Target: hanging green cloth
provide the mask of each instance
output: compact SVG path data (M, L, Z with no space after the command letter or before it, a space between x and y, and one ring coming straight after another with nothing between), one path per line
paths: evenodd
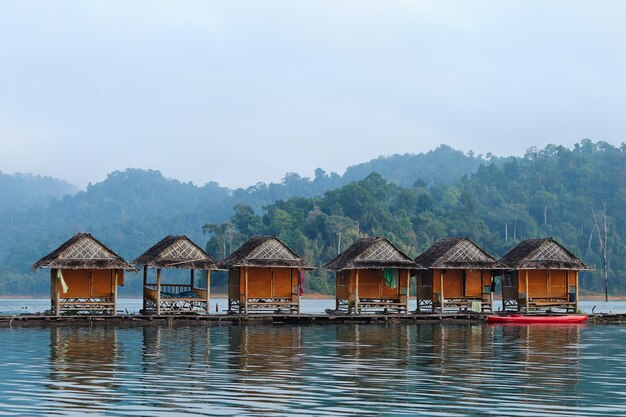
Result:
M57 272L57 276L60 282L62 289L62 291L65 295L68 291L68 286L65 281L62 273L60 269L58 269Z
M390 287L393 289L397 288L399 281L399 271L396 269L386 268L383 273L385 280L386 286Z

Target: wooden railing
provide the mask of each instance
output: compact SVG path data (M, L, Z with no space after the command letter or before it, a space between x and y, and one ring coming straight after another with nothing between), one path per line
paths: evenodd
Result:
M164 292L172 294L175 296L184 292L193 291L199 295L200 299L206 299L207 293L206 289L197 288L193 288L189 285L185 284L161 284L161 292ZM147 284L144 288L144 294L146 297L155 301L157 300L157 284ZM161 297L162 300L166 300L167 298ZM194 297L186 297L189 298L196 298Z

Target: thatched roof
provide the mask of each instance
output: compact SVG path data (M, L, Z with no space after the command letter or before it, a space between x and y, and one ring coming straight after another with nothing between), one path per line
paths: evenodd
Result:
M115 253L103 244L87 233L78 233L64 243L58 248L34 264L32 269L36 270L42 268L71 269L119 269L134 270L134 268L121 257Z
M414 270L421 269L425 269L410 258L384 237L370 237L359 239L350 246L335 258L326 264L323 268L333 271L337 271L353 269L371 269L394 268L410 269Z
M315 269L307 263L275 236L254 236L247 241L238 249L219 263L219 267L223 269L230 269L240 267L267 267L290 268Z
M467 237L462 238L445 238L437 241L423 253L414 259L417 263L431 269L487 269L491 270L498 269L507 269L503 264L497 261Z
M552 269L575 270L592 270L589 267L555 240L551 238L532 239L525 240L521 242L505 255L500 261L512 269Z
M154 268L183 269L197 269L204 270L217 269L217 262L209 255L193 242L186 235L169 235L157 243L132 262L136 265L142 265Z

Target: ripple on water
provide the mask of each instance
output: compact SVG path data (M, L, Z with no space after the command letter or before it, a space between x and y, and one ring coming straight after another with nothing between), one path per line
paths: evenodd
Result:
M622 342L626 326L488 326L481 324L375 324L371 325L286 326L263 325L212 327L78 328L0 329L0 415L186 415L336 415L523 416L605 416L626 414L626 347Z

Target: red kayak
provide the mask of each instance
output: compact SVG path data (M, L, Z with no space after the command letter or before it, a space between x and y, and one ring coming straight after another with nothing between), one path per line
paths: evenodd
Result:
M561 324L582 323L589 317L586 315L568 315L552 316L530 315L524 315L512 314L514 315L501 316L491 315L486 317L486 321L489 323L503 323L526 324L531 324L535 323L544 324Z

